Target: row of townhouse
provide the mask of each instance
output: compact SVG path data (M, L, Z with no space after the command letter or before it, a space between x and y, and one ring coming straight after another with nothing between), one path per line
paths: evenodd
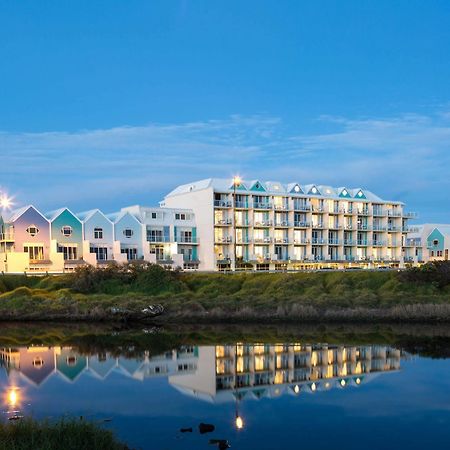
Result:
M198 269L207 271L243 269L248 270L296 270L330 268L340 269L351 268L403 267L407 264L427 262L431 259L448 259L450 226L434 225L410 226L409 221L417 217L416 213L408 212L402 202L385 200L367 190L317 185L284 184L277 182L246 181L233 179L205 179L177 187L164 198L159 207L130 206L108 216L97 210L74 214L66 208L43 215L32 205L0 216L0 272L40 271L59 272L72 269L80 264L101 265L110 261L123 262L133 260L141 260L189 269Z
M72 270L79 265L88 264L100 266L114 261L120 263L136 260L143 260L175 267L198 268L197 253L198 240L192 211L184 209L152 208L133 206L122 209L116 213L106 215L97 209L76 214L65 208L43 214L35 206L30 205L8 213L3 212L0 218L0 271L8 273L35 272L53 272L58 273Z

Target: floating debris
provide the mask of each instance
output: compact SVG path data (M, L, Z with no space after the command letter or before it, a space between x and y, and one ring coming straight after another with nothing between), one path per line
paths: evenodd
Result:
M228 441L229 440L221 439L211 439L209 442L210 445L217 445L218 449L221 450L225 450L229 448L231 448L231 446Z
M180 431L182 433L193 432L193 428L191 427L187 428L181 428Z

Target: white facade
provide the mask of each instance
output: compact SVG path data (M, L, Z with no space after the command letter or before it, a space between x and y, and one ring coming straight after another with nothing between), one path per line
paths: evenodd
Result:
M296 270L312 268L379 267L403 267L405 251L404 247L409 219L414 218L415 214L406 212L402 202L384 200L369 191L361 189L336 188L318 185L283 184L278 182L242 181L235 187L232 179L207 179L180 186L167 195L161 205L165 207L188 207L194 211L199 235L202 240L199 250L200 269L209 270L240 268L262 270Z

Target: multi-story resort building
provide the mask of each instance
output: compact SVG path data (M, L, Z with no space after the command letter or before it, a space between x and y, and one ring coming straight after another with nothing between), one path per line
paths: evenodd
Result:
M249 267L259 270L298 270L312 268L374 267L383 266L402 267L404 263L404 249L409 228L408 221L417 215L405 211L403 203L385 200L366 190L316 185L284 184L277 182L248 181L223 179L206 179L178 187L166 196L162 205L166 207L186 207L192 209L196 217L198 233L202 240L199 250L200 269L208 270Z
M0 271L16 273L31 272L50 272L59 273L72 270L82 264L102 266L111 262L120 263L137 260L161 264L171 268L197 269L206 271L227 270L290 270L368 268L401 268L409 264L419 264L432 260L448 259L450 243L450 225L428 224L410 227L409 220L417 218L415 213L407 212L402 202L385 200L365 189L336 188L320 185L283 184L278 182L249 181L234 179L207 179L179 186L167 195L158 207L129 206L111 214L105 214L98 209L76 214L65 208L44 214L31 205L12 211L0 210Z

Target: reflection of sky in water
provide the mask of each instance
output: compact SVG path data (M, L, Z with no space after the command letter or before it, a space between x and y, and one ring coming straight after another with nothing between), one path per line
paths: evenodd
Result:
M131 445L152 449L215 448L208 445L209 437L227 438L235 449L320 448L336 447L349 449L374 448L446 448L450 435L450 360L436 360L421 358L401 360L401 370L388 373L381 373L359 386L336 387L327 391L318 390L313 394L302 390L298 396L286 394L273 398L264 397L258 400L247 395L238 405L240 415L244 418L245 428L239 432L234 429L235 402L213 397L213 401L205 401L183 393L169 384L167 376L152 376L140 380L132 378L117 367L103 379L85 370L72 382L56 371L37 387L16 372L10 372L9 378L4 368L0 369L0 384L2 393L14 381L20 388L20 395L24 397L24 411L38 417L55 417L66 413L77 416L82 415L92 419L113 418L112 423L105 425L116 429L120 437ZM195 429L201 421L216 425L216 432L202 436ZM193 426L194 433L180 434L178 429Z

